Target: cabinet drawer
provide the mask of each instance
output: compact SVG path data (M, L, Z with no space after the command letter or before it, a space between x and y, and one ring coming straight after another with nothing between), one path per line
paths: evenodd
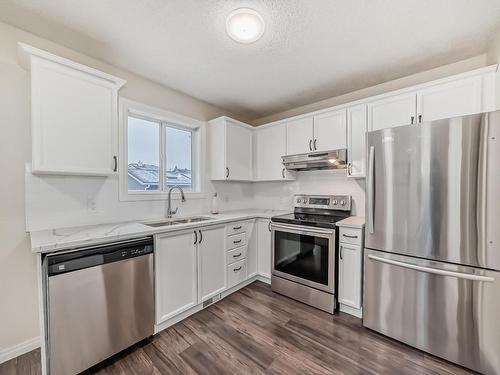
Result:
M362 230L354 228L345 227L341 227L340 230L339 238L339 242L360 245L362 244Z
M228 236L240 233L246 232L247 230L248 223L246 222L234 222L236 223L231 223L227 225L226 226L226 232Z
M227 237L226 242L226 248L228 251L245 245L247 244L246 235L246 233L241 233L233 235Z
M246 259L233 263L233 264L227 267L227 273L228 287L230 288L246 280L247 276L247 268Z
M226 261L228 265L234 263L234 262L242 260L246 258L247 248L247 246L243 246L235 249L231 250L226 253Z

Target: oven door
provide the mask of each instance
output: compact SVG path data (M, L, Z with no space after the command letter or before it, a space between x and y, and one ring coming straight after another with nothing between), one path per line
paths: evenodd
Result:
M325 292L334 293L335 245L335 231L331 229L315 228L300 226L277 223L271 223L272 239L272 275L287 279Z

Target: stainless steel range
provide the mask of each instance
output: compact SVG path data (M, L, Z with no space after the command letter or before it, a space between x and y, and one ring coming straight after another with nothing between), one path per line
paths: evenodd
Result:
M335 227L336 222L350 216L351 204L351 197L344 195L340 196L320 195L295 195L294 200L294 213L272 217L271 221L272 241L272 265L271 286L272 290L333 314L336 306L336 252L337 244Z

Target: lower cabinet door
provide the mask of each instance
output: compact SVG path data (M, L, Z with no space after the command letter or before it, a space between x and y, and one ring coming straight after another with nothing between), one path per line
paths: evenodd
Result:
M200 303L220 293L225 290L227 285L226 276L225 228L221 227L209 228L201 228L198 232L198 276L198 302Z
M232 287L239 284L247 279L247 268L246 259L242 260L234 263L227 267L228 287Z
M358 309L361 309L361 286L362 272L361 268L362 256L362 248L359 246L348 244L340 243L339 248L339 303Z
M194 231L190 230L175 234L159 235L155 236L155 284L156 306L156 325L196 305L198 296L197 285L197 249L195 243Z
M247 276L248 278L252 277L256 275L258 271L258 235L257 220L248 223L247 230L247 237L248 243L246 256L247 262Z
M257 220L258 230L258 271L260 275L270 278L271 276L271 241L270 220Z

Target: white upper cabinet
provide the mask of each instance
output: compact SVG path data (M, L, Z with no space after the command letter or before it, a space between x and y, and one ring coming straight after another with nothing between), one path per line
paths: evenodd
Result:
M400 126L415 123L416 119L416 92L411 92L387 97L368 103L368 122L370 131Z
M31 75L32 163L32 173L92 175L107 175L117 172L118 165L117 154L117 114L118 89L126 82L124 80L24 44L19 43L19 53L22 64L30 69Z
M287 180L294 180L294 175L284 168L281 157L286 155L286 124L282 123L274 126L270 126L255 130L255 170L254 174L255 180L260 181Z
M346 113L346 109L341 110L329 112L314 116L314 128L313 151L325 151L341 149L346 149L346 120L347 122Z
M367 119L367 105L365 104L347 108L347 145L348 151L347 155L348 159L347 176L350 177L360 178L365 177L366 169L365 153L366 143L366 134L368 122Z
M288 121L286 124L287 138L287 154L291 155L307 153L313 151L313 140L314 136L313 127L313 116L310 117L302 118Z
M430 121L481 112L482 76L474 76L468 78L452 81L447 83L434 85L417 91L417 122Z
M198 250L198 304L220 293L225 289L227 284L226 275L225 227L205 227L199 229L197 237Z
M212 180L253 181L253 166L252 153L253 145L252 141L253 135L253 130L250 126L226 117L222 117L209 121L208 135L210 174Z

